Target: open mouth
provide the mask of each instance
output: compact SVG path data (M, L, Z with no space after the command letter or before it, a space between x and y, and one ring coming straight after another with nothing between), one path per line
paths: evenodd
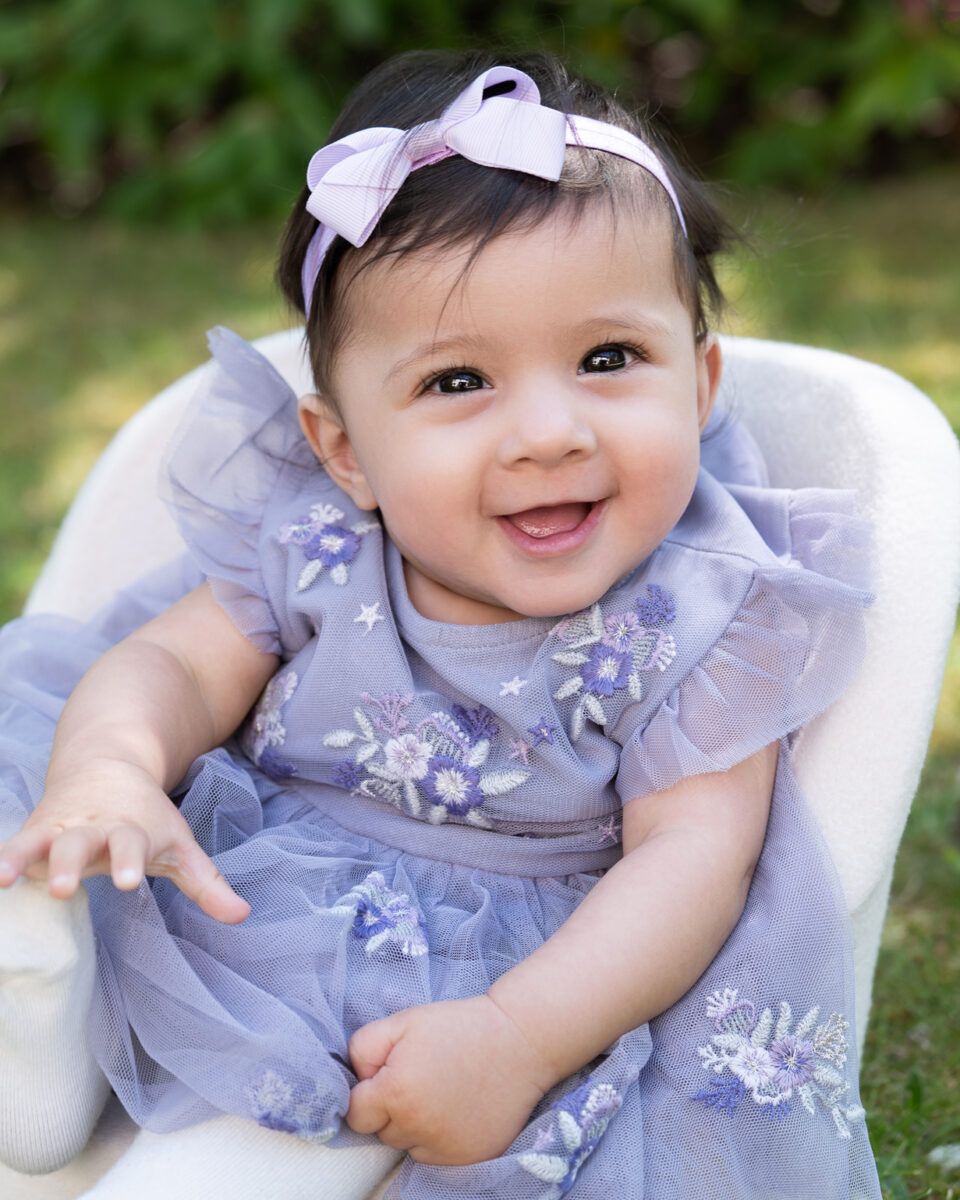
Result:
M592 501L573 501L552 505L535 507L498 517L501 527L513 543L527 553L535 555L550 555L575 550L588 539L606 506L606 500Z
M562 504L533 508L509 515L505 518L527 536L539 539L550 537L556 534L569 532L581 525L588 515L594 504L586 502L571 502Z

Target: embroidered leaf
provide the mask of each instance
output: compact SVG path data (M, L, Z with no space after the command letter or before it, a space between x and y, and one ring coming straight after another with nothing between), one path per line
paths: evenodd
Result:
M710 1047L698 1047L697 1050L700 1056L702 1065L704 1069L712 1069L718 1074L722 1072L729 1061L729 1057L718 1053Z
M520 1166L544 1182L558 1184L565 1178L569 1170L569 1165L566 1158L555 1155L547 1155L536 1153L527 1153L516 1156Z
M348 730L337 730L328 734L323 737L323 744L328 747L340 749L348 747L356 740L358 736L355 732Z
M805 1108L810 1115L816 1115L816 1107L812 1091L812 1087L810 1083L805 1083L796 1089L797 1093L800 1097Z
M380 528L379 522L374 520L368 520L359 522L351 527L352 532L361 535L371 532Z
M572 1114L561 1109L557 1116L559 1132L567 1152L571 1153L580 1147L582 1140L582 1132L578 1123Z
M296 591L301 592L311 585L323 569L323 563L318 559L314 559L307 563L299 574Z
M468 766L474 768L478 769L484 765L488 756L490 748L490 744L489 739L485 738L479 741L472 749L469 754L466 761Z
M844 1081L843 1076L832 1067L826 1064L821 1064L816 1069L814 1073L814 1079L823 1086L835 1089L844 1087Z
M813 1028L818 1018L820 1010L820 1006L813 1006L808 1012L794 1031L796 1037L801 1038L806 1038L808 1034Z
M469 811L466 817L467 822L480 828L487 829L492 828L491 823L484 818L478 809L474 808Z
M380 747L376 742L367 742L359 748L356 754L356 762L359 764L364 763L376 755Z
M331 578L336 585L343 586L348 582L348 570L345 563L339 563L331 569Z
M781 1040L789 1033L792 1014L789 1004L785 1001L781 1001L779 1017L774 1035L775 1040Z
M665 671L676 656L677 650L675 641L671 635L667 635L664 644L658 652L656 664L660 671Z
M712 1040L713 1044L722 1049L726 1049L735 1052L741 1050L746 1043L746 1039L741 1034L731 1033L715 1034Z
M586 693L583 698L582 705L586 712L597 724L606 725L607 717L601 703L597 697L591 693Z
M492 796L501 795L512 790L527 780L530 776L530 772L517 769L494 771L481 776L479 783L480 790L486 796Z
M372 954L381 944L389 939L390 934L390 930L385 930L369 938L366 943L366 949L367 953Z
M366 768L369 773L374 775L381 779L397 782L397 776L388 768L381 764L373 763L369 763Z
M642 683L637 673L631 673L628 677L628 685L629 693L632 699L639 702L643 699L643 688Z
M589 661L589 656L584 653L564 651L556 653L551 656L552 660L563 666L572 667L579 666Z
M764 1009L750 1037L751 1042L755 1046L765 1047L769 1039L773 1021L772 1011L769 1007Z
M850 1139L852 1135L848 1127L839 1107L835 1107L831 1110L834 1122L840 1137L846 1139Z
M656 660L656 652L662 636L658 631L651 629L645 629L641 635L633 643L630 649L632 659L634 666L638 672L647 671L653 668Z
M404 791L408 806L412 814L416 815L419 814L421 807L419 791L414 783L411 779L404 780Z
M576 741L582 733L584 726L584 716L583 703L581 702L575 709L572 717L571 730L571 740Z
M429 821L434 824L439 824L444 822L447 817L447 809L441 804L436 804L431 806L429 814Z
M583 685L583 681L581 676L578 675L566 681L560 686L554 694L553 698L559 701L568 698L580 691Z
M604 632L604 620L599 602L595 602L590 611L590 619L591 629L595 636L599 638L603 636Z
M366 739L370 741L375 741L375 734L373 726L366 714L359 707L354 709L354 717L357 724Z

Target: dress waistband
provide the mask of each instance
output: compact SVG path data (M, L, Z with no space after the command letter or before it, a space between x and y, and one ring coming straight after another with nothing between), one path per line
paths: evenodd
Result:
M366 797L321 788L307 789L302 786L295 788L309 803L348 831L374 840L384 845L425 858L512 875L535 877L554 877L606 869L623 857L620 843L591 848L584 846L584 833L578 832L551 837L539 837L486 830L460 823L433 824L413 818Z

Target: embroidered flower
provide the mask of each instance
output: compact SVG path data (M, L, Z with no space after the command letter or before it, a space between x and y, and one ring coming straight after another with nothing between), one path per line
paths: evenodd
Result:
M790 1034L771 1043L770 1056L776 1072L774 1078L778 1086L785 1091L805 1083L814 1073L815 1068L813 1043Z
M545 719L541 719L536 725L528 728L527 732L533 736L533 749L543 743L554 745L554 736L558 730L556 726L549 724Z
M475 768L463 765L454 759L443 755L431 758L429 770L423 781L424 790L438 804L443 806L448 812L462 815L483 802L483 795L479 786L480 774Z
M729 1069L749 1088L760 1089L774 1078L775 1072L774 1064L769 1053L761 1047L744 1042L728 1062Z
M552 1105L550 1111L556 1113L553 1140L560 1142L559 1153L543 1153L550 1142L539 1134L532 1152L518 1155L518 1164L539 1179L557 1185L556 1195L562 1196L570 1190L583 1163L595 1149L612 1118L622 1105L622 1096L610 1084L593 1084L591 1077L576 1090Z
M660 586L655 584L647 584L647 597L638 597L635 603L636 612L640 621L647 626L655 626L670 623L675 619L675 606L672 596Z
M840 1138L851 1138L848 1122L865 1118L862 1106L846 1102L850 1086L836 1067L844 1064L847 1055L846 1030L849 1024L836 1012L818 1026L819 1006L812 1007L791 1031L792 1015L788 1002L782 1000L775 1029L772 1009L767 1006L757 1018L754 1004L738 999L738 989L726 988L707 997L706 1017L713 1020L715 1031L708 1046L697 1047L702 1067L720 1077L712 1081L709 1089L699 1091L691 1097L732 1117L748 1091L756 1105L766 1109L768 1117L782 1122L793 1112L792 1100L798 1097L808 1115L816 1116L818 1103L829 1112Z
M402 733L409 723L405 713L415 698L394 693L377 697L362 693L365 705L380 710L373 722L359 706L353 712L358 731L342 729L324 735L324 745L339 749L353 748L351 760L336 769L351 767L352 786L361 794L387 802L416 816L420 815L425 800L429 806L428 819L437 824L453 816L486 829L491 826L480 810L486 798L507 793L527 780L531 772L517 768L486 770L493 739L501 732L492 712L481 705L470 710L455 704L451 713L434 712L420 722L411 733ZM382 741L377 729L392 735Z
M274 1070L268 1068L251 1084L245 1088L249 1114L252 1119L267 1128L297 1135L305 1140L321 1144L327 1142L334 1135L337 1127L332 1098L317 1087L312 1094L303 1086L293 1086Z
M337 585L344 585L348 579L347 565L357 556L363 534L380 527L377 521L362 521L348 528L340 524L345 514L339 509L323 503L311 507L308 515L291 524L281 527L277 536L281 544L291 543L300 546L308 562L300 573L297 584L297 591L304 591L324 569L329 569L331 578Z
M484 738L491 738L497 735L500 729L491 711L482 705L472 709L467 709L460 705L454 705L452 709L452 716L467 733L473 744Z
M626 653L619 652L601 644L595 647L588 661L584 664L581 672L583 684L590 691L603 696L612 696L614 691L627 685L629 674L629 661Z
M550 632L564 643L565 649L552 654L550 659L563 667L577 669L577 673L568 677L553 693L553 699L561 701L578 697L571 719L570 736L574 742L580 736L588 718L598 725L606 726L608 717L603 703L625 688L633 701L644 699L643 674L653 670L665 671L676 655L676 642L660 627L674 619L675 605L669 593L658 585L648 584L646 596L635 598L635 611L603 617L599 604L563 620Z
M620 652L626 652L634 640L640 635L642 627L636 615L632 613L626 613L606 618L604 622L604 634L601 644L611 647Z
M428 946L419 911L410 901L407 895L389 888L382 873L374 870L359 884L338 900L329 911L338 914L353 913L352 931L354 936L367 941L366 952L372 954L386 942L397 945L402 954L415 957L427 953Z
M241 743L246 753L264 772L273 778L288 778L297 774L296 768L277 755L275 748L284 745L286 738L286 730L281 718L281 710L292 697L299 682L298 677L292 670L284 670L273 677L266 686L241 735Z
M363 777L363 769L358 764L351 760L345 760L335 766L333 773L334 782L339 786L351 791L358 787Z
M417 780L423 779L427 772L431 754L430 747L412 734L406 734L388 741L384 748L384 757L387 768L399 778Z

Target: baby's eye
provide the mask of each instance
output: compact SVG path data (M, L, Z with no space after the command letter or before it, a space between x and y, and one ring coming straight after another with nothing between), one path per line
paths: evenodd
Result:
M624 368L633 359L639 357L638 353L631 348L620 345L601 346L590 351L582 361L580 370L584 372L603 372L614 371Z
M474 371L466 369L455 369L446 371L429 379L424 382L424 390L438 392L444 394L457 394L480 389L486 386L486 381Z

